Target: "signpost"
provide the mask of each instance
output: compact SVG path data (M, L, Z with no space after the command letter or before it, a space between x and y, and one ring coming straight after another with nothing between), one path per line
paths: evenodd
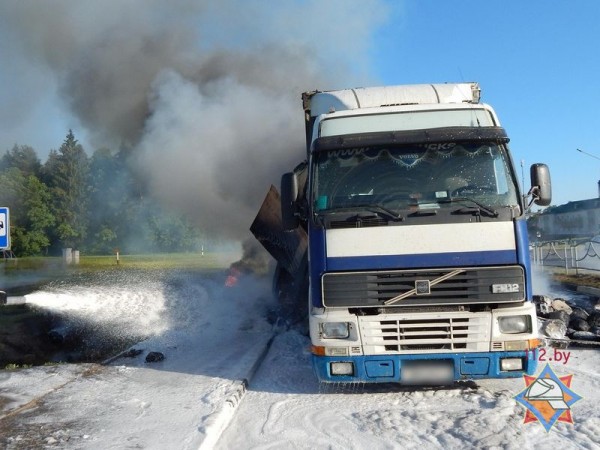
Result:
M0 250L10 250L10 236L9 229L10 231L9 220L9 209L6 207L0 207Z

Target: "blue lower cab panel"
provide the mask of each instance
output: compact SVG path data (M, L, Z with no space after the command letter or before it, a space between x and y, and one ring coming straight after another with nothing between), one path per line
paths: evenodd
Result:
M476 379L495 378L509 378L520 377L525 374L533 375L537 368L537 359L532 352L517 351L515 352L463 353L415 355L382 355L343 357L313 356L313 368L318 379L322 382L392 382L418 384L422 375L425 385L436 381L426 379L438 372L448 377L447 382ZM506 358L513 359L521 359L523 370L501 371L501 360Z
M461 375L487 375L489 372L490 362L490 358L474 357L468 357L460 359L460 371Z
M365 370L367 377L372 378L389 378L395 376L395 366L394 361L390 360L373 360L364 362Z

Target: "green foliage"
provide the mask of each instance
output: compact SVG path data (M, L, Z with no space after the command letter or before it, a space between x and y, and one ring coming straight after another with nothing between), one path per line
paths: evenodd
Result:
M27 178L25 186L26 187L24 204L27 214L29 228L35 230L45 230L54 225L55 219L50 209L51 195L48 187L41 182L37 177L32 175Z
M118 154L114 155L110 150L106 148L95 151L90 162L88 179L89 199L87 216L89 220L89 233L92 238L86 241L86 250L96 253L106 253L112 251L119 236L125 237L127 224L123 220L124 213L127 209L126 204L131 196L129 187L131 176L126 166Z
M12 167L0 173L0 205L9 207L11 214L11 246L17 255L33 255L42 253L50 244L47 232L54 222L54 218L50 211L48 206L50 199L48 190L35 175L25 177L20 169Z
M52 194L54 213L57 225L57 231L55 235L62 247L78 247L82 244L87 232L87 215L88 189L87 178L89 167L88 157L82 147L75 138L73 133L70 129L67 137L57 153L53 153L49 159L49 165L45 171L47 175L47 183Z
M41 167L41 163L35 151L32 147L15 145L13 148L5 153L0 160L0 171L10 168L18 168L24 176L34 175L35 176L39 176Z
M23 199L25 178L18 168L11 167L6 169L0 173L0 205L11 208L11 220L16 220L18 216L19 212L12 212L12 208L22 203Z
M153 240L156 244L156 250L164 252L171 252L194 251L199 250L201 243L201 236L198 230L193 227L183 218L172 215L164 214L153 214L148 220L148 226Z
M27 369L32 367L32 365L21 365L13 363L10 363L4 367L4 370L10 371L14 371L22 369Z
M184 218L172 212L162 209L144 193L145 181L130 170L127 158L129 151L123 150L115 153L105 148L96 150L90 159L70 129L59 150L51 150L45 163L41 165L34 149L28 146L15 146L0 158L0 206L9 206L11 213L11 239L12 249L18 257L42 255L61 255L61 248L68 247L80 250L84 254L112 254L117 247L124 253L177 252L192 252L201 247L202 233Z

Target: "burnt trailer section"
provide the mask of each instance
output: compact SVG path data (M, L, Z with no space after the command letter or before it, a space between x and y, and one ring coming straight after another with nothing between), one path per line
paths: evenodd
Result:
M277 264L273 278L273 292L282 307L282 313L286 320L293 323L301 321L307 314L308 275L308 240L305 223L301 224L291 230L286 230L283 223L281 206L282 202L281 195L275 187L271 186L250 229L254 236L275 260ZM298 181L298 190L303 197L306 187L307 171L307 165L303 162L294 169Z

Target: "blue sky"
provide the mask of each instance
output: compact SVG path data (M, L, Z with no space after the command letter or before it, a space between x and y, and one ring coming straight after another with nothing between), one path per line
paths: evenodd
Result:
M532 163L543 162L549 165L553 184L553 204L596 197L598 193L597 183L600 178L600 160L577 152L579 148L600 158L600 115L597 110L600 103L600 1L593 0L559 1L412 1L388 3L394 6L394 18L376 32L372 53L377 78L384 84L466 81L478 81L482 89L482 100L493 106L510 137L514 161L521 179L521 160L525 162L526 186L529 186L529 167Z
M554 204L597 197L600 174L600 160L575 151L579 148L600 158L600 114L596 111L600 101L600 31L600 0L551 1L397 0L333 0L323 3L316 0L291 0L278 4L278 16L273 20L271 8L267 1L240 2L229 0L233 8L219 10L220 15L207 17L233 21L242 42L251 32L262 36L263 41L276 40L287 31L295 39L306 39L314 46L330 47L321 55L333 55L336 49L351 69L336 86L313 86L320 89L352 87L369 85L477 81L482 89L482 100L494 107L510 137L514 161L521 180L521 161L524 161L527 188L531 163L544 162L550 166L553 184ZM37 61L25 73L18 64L6 64L21 57L19 48L3 38L0 42L0 81L5 87L0 90L0 151L10 148L13 143L32 145L44 159L50 149L59 147L70 127L90 154L94 149L90 143L88 131L69 111L68 105L56 95L58 71L50 72ZM22 81L24 76L29 81L20 96L11 91L14 80ZM337 8L349 9L331 29L327 24ZM235 9L239 5L250 5L256 21L248 20L249 13ZM26 94L36 98L24 109L20 100ZM360 49L354 54L343 42L352 40ZM78 2L61 1L61 5L69 9ZM31 2L31 11L39 11L37 2ZM228 32L224 32L214 40L227 39ZM216 11L223 3L209 3ZM316 17L314 11L323 11L323 17ZM369 17L360 22L361 13ZM94 30L93 21L85 25ZM303 10L314 12L302 16ZM302 118L298 104L298 121Z

